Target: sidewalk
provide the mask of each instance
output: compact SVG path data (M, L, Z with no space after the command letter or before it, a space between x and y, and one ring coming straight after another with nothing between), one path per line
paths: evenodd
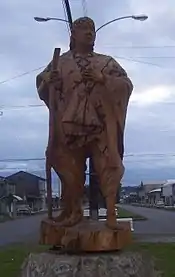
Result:
M170 234L166 235L168 234L137 234L133 233L133 238L135 242L152 243L175 243L175 236L173 233L172 235Z
M131 203L132 206L140 207L151 208L160 209L170 211L175 211L175 206L157 206L152 204L138 203Z

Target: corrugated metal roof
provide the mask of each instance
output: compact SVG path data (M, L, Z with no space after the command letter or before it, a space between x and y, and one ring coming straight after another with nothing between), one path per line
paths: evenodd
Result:
M157 188L159 189L154 189L150 191L149 192L149 193L160 192L161 192L161 188Z
M24 200L22 198L16 195L13 195L13 196L16 200L20 201Z
M175 179L171 179L167 180L167 182L163 185L166 186L170 185L175 184Z
M144 181L142 182L144 186L147 185L162 185L166 183L168 181L166 180L153 180L151 181Z

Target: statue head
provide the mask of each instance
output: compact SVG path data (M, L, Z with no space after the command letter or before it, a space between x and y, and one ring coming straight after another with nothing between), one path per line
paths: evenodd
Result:
M96 36L95 27L94 21L90 18L86 17L82 17L74 21L72 27L70 42L70 50L74 50L75 49L77 45L85 48L89 50L90 52L93 51L94 44Z

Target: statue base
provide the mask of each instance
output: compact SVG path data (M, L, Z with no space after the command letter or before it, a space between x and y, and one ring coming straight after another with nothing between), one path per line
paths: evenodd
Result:
M139 277L154 277L162 275L156 269L153 258L146 253L132 252L127 252L123 251L119 256L117 253L102 253L94 255L58 255L51 253L30 254L26 259L22 266L21 271L20 277L24 277L29 276L36 277L40 276L45 277L60 277L58 276L67 277L73 276L86 277L98 277L96 276L104 277L108 276L109 277L115 276L120 277L132 277L130 276Z
M118 222L119 228L114 230L107 228L104 221L96 221L85 219L81 222L75 226L71 227L63 227L58 223L53 220L49 219L45 219L41 222L40 237L40 244L48 245L56 247L60 247L66 250L75 252L80 251L90 252L109 251L120 250L132 243L131 227L129 222Z

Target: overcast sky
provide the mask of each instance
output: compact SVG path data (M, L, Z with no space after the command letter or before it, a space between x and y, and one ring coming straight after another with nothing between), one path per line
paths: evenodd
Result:
M125 158L126 173L125 178L126 183L139 183L141 179L160 178L173 178L173 171L175 167L175 158L171 155L175 153L175 123L174 119L175 111L175 34L174 30L175 22L175 0L124 0L120 1L114 0L89 0L85 1L77 0L70 0L74 19L85 14L93 18L97 27L110 20L119 16L145 14L149 16L149 20L142 22L130 19L119 21L98 32L95 51L113 56L127 71L134 84L134 91L130 103L127 120L125 143L125 154L135 155ZM8 159L43 158L47 139L48 113L46 107L26 107L30 105L43 105L37 95L35 85L35 76L40 71L35 71L10 81L13 77L46 65L51 59L54 47L61 47L63 52L68 49L69 37L67 27L64 23L56 22L37 23L33 20L34 16L47 16L63 18L65 17L61 0L0 0L0 7L0 105L4 115L0 117L1 134L0 139L0 159ZM9 162L5 161L0 163L0 169L2 174L18 170L39 171L43 169L43 162L31 161ZM88 4L83 8L82 1ZM162 156L156 154L167 154ZM20 108L15 106L25 106Z

